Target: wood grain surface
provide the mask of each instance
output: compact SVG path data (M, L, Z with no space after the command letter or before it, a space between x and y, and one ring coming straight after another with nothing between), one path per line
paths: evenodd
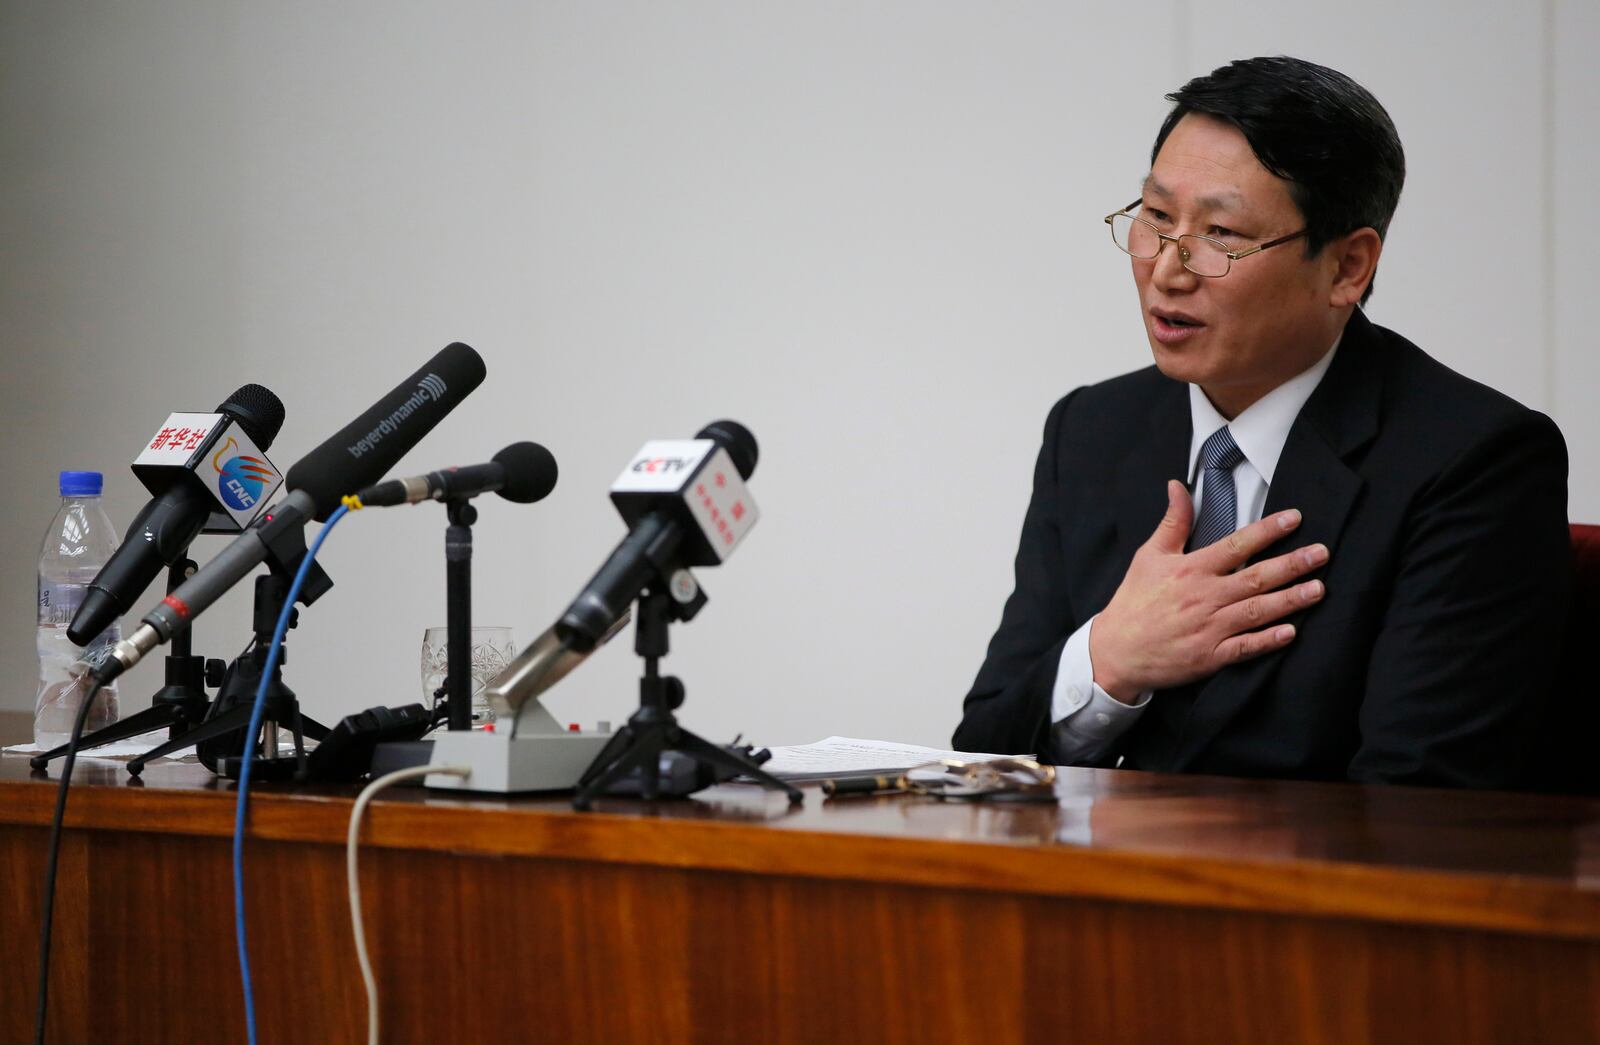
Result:
M603 802L597 814L574 814L561 799L481 798L408 789L374 803L364 835L363 894L389 1041L910 1042L1049 1039L1152 1042L1591 1042L1600 1040L1600 803L1582 799L1224 780L1085 770L1064 773L1056 805L951 805L909 796L826 802L812 789L799 812L755 791L727 788L692 802ZM229 847L234 795L198 766L153 767L139 787L116 765L82 762L69 809L57 914L51 1026L55 1041L243 1040L243 1017L233 940ZM365 1015L344 893L342 844L354 788L273 788L256 793L247 861L252 959L263 1042L360 1041ZM10 755L0 759L0 1026L24 1041L33 1006L34 937L53 784Z

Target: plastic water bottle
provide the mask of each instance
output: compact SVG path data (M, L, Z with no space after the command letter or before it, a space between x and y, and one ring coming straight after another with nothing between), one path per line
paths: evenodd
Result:
M67 742L89 683L71 672L72 665L80 659L95 664L121 639L120 625L115 622L81 650L67 636L68 626L83 600L86 588L116 549L120 540L101 504L102 473L91 471L62 471L58 482L62 503L46 534L38 565L38 613L37 646L39 665L39 684L35 707L34 742L47 749ZM84 734L117 721L119 709L115 682L97 694L85 726Z

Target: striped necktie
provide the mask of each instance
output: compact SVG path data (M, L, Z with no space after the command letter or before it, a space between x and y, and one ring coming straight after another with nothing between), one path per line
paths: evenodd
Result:
M1215 431L1204 443L1200 452L1203 479L1201 508L1188 545L1191 550L1202 549L1237 529L1237 501L1232 471L1245 457L1234 441L1226 425Z

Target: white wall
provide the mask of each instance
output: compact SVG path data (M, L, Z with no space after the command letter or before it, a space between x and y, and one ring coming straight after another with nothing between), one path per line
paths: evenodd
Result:
M231 0L122 4L0 3L0 336L4 354L4 551L0 553L0 708L32 707L32 574L59 467L105 469L112 515L125 525L145 498L124 464L168 409L206 409L248 380L273 387L289 407L274 459L290 464L452 339L474 344L488 360L490 381L402 464L402 472L479 460L518 438L545 442L562 464L558 491L533 508L484 499L477 535L477 617L531 638L554 618L622 534L605 487L644 438L685 436L719 415L744 420L762 441L754 489L764 520L728 567L702 574L713 602L677 635L669 665L689 683L684 722L712 738L791 744L839 732L943 745L1001 608L1045 410L1065 390L1148 362L1129 277L1098 219L1134 195L1170 88L1235 56L1284 51L1334 65L1364 81L1391 111L1407 146L1410 174L1370 312L1457 368L1556 416L1571 444L1573 517L1600 521L1600 424L1591 405L1600 370L1585 336L1587 299L1600 272L1583 213L1595 164L1596 14L1581 0L1529 5L1348 2L1338 5L1177 0L1140 10L1113 3L247 3ZM338 585L292 633L287 679L317 717L417 699L420 632L443 618L442 510L369 511L340 524L322 554ZM549 698L563 719L623 719L635 703L635 657L620 641ZM199 622L199 647L232 656L248 637L248 595L237 592ZM161 675L155 656L124 680L124 706L141 706Z

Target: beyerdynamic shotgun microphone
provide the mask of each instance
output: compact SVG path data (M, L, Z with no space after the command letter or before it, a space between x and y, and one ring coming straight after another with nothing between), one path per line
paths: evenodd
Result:
M153 496L128 527L122 544L94 577L68 629L69 640L83 647L126 612L163 569L176 563L219 510L250 508L276 490L276 470L263 457L280 430L286 413L280 398L262 385L248 384L238 389L210 415L188 414L174 416L201 419L192 427L163 426L133 468ZM170 462L151 463L144 458L159 455L180 434ZM263 453L258 457L240 444L239 435ZM234 522L227 531L237 533L241 526Z
M152 648L167 641L268 557L270 540L285 527L302 526L312 518L325 522L344 496L379 479L484 380L485 366L479 354L459 341L447 346L381 400L289 468L285 485L292 491L284 500L268 509L253 525L145 615L138 630L117 645L92 673L102 683L109 682L136 664Z

